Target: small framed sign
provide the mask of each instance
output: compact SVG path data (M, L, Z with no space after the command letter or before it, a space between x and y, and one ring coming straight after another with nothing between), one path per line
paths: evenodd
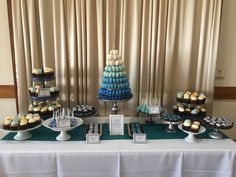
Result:
M57 121L58 128L70 128L70 119L66 118L61 118L63 119L58 118Z
M100 138L99 134L96 133L92 134L88 134L90 133L86 134L86 143L89 144L99 144L100 142Z
M50 89L48 88L40 88L38 92L38 97L49 97L50 95Z
M149 106L149 114L160 114L160 107L158 106Z
M134 133L133 136L133 143L136 144L146 144L147 140L146 139L146 133L140 134Z
M110 135L124 135L124 116L122 115L110 115L109 119L110 131Z

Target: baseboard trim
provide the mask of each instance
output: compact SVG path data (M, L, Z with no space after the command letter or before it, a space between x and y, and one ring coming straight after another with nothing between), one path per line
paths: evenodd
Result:
M0 85L0 98L16 98L16 89L14 85Z
M215 87L214 94L214 99L236 99L236 87Z

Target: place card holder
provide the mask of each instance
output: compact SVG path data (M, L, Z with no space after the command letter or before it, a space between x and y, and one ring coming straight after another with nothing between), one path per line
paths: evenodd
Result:
M138 134L137 133L133 133L133 143L136 144L146 144L147 142L146 133Z
M86 143L89 144L99 144L100 142L100 135L97 133L90 133L86 134Z
M70 119L66 118L58 118L56 119L57 121L58 128L62 128L67 129L65 128L70 128Z
M109 125L110 135L124 135L124 115L110 115L109 118Z
M50 97L51 96L50 91L50 89L48 88L40 88L38 92L38 97Z
M150 115L154 114L155 115L160 114L160 107L157 105L150 105L149 108L149 113Z

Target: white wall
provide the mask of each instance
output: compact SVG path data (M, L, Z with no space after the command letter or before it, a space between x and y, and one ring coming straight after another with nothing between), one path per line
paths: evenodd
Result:
M0 69L1 72L0 77L0 85L14 85L13 76L12 64L11 51L10 44L9 31L8 22L7 5L6 0L0 0L0 49L0 55L1 57L0 62L1 60ZM1 119L8 115L12 115L16 114L16 104L15 99L0 99L0 119Z
M216 79L215 84L215 86L236 86L236 23L235 21L236 13L235 9L236 5L236 1L234 0L224 0L223 3L222 16L219 45L218 56L217 67L219 67L223 68L224 72L224 77L221 79ZM222 116L227 117L231 119L236 123L236 100L216 100L214 101L213 110L213 115L218 116ZM234 128L229 131L225 131L225 133L231 137L231 138L236 139L236 128Z

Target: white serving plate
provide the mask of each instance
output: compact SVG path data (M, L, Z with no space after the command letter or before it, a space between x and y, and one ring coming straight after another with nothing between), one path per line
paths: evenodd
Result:
M46 119L43 123L43 125L47 128L51 129L51 130L60 132L60 134L55 138L60 141L65 141L70 139L72 137L66 132L69 131L79 126L83 123L83 120L81 118L73 117L67 117L65 118L71 119L75 119L77 123L78 124L72 127L62 127L58 128L50 127L49 125L53 120L55 118Z
M198 140L194 135L200 134L205 132L206 130L206 128L201 125L201 126L198 132L194 133L196 132L187 131L182 128L183 123L182 125L182 123L178 125L178 128L184 132L188 134L188 135L189 136L185 137L185 141L192 143L199 141Z
M0 129L0 130L5 132L12 133L10 132L14 133L17 133L14 137L15 140L20 140L18 141L25 140L26 140L32 137L32 134L29 133L29 131L39 128L42 124L42 120L41 123L38 125L34 127L23 130L10 130L4 129L2 124L1 122Z

